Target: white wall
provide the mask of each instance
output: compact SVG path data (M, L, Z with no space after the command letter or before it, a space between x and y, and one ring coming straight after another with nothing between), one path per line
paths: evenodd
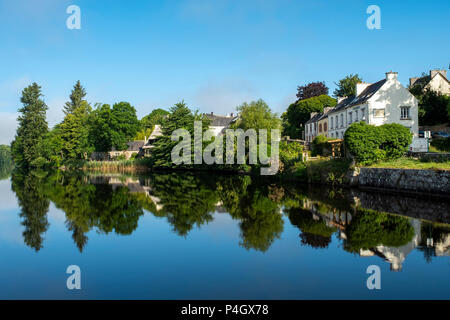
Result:
M445 80L441 74L437 75L432 79L431 80L426 87L434 91L439 92L446 95L450 95L450 84Z
M398 123L410 128L415 137L418 137L418 101L396 78L388 81L378 90L374 96L369 99L369 124L378 125L389 123ZM401 106L406 106L410 107L410 120L405 120L401 119ZM385 109L385 117L383 118L374 117L374 109Z

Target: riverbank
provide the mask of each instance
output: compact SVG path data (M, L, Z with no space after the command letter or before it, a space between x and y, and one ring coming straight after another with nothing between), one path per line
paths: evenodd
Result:
M306 182L310 184L319 184L344 187L349 186L354 187L384 189L393 191L447 195L450 194L450 162L428 162L406 158L377 163L367 167L361 167L355 166L350 159L323 159L307 162L297 162L289 166L284 166L276 176L267 176L268 178L292 181ZM259 170L253 170L249 167L245 170L238 170L209 167L182 168L178 169L152 168L149 164L148 159L138 159L134 160L112 161L91 161L81 164L81 170L86 171L106 173L142 173L156 171L191 171L224 173L240 175L259 175Z

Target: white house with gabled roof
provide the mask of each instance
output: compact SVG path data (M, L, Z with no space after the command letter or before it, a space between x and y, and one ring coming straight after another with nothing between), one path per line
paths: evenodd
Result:
M328 113L328 137L334 138L343 139L346 129L354 122L364 121L368 124L379 126L380 125L392 123L398 123L410 129L414 138L418 138L418 101L398 80L398 73L394 72L387 72L385 79L372 84L364 83L357 84L357 91L355 96L340 98L336 107Z

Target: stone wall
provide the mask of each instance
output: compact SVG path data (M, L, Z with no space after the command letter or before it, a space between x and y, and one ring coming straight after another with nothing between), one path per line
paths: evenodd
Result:
M432 193L450 195L450 171L421 170L409 169L368 168L359 168L359 173L357 176L357 185L364 187L391 189L427 193Z

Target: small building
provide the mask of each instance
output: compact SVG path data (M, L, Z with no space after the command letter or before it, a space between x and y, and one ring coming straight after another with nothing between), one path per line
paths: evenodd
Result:
M321 135L328 137L328 113L334 108L330 107L326 107L323 112L319 113L317 112L312 112L310 116L310 120L305 123L305 140L308 144L312 142L316 136Z
M155 125L155 126L151 134L148 138L149 139L145 138L145 143L141 149L141 152L138 154L141 156L146 156L150 155L151 150L154 146L155 141L161 136L163 135L161 125Z
M422 77L418 77L410 78L410 87L420 86L421 88L431 90L444 95L450 96L450 82L447 77L447 70L441 70L435 69L437 70L430 70L429 75L424 76Z
M205 116L211 121L210 124L209 129L213 131L214 135L214 136L218 136L220 134L224 134L226 129L239 118L239 116L232 113L229 115L221 116L223 115L216 115L212 112L208 114L202 114Z
M115 159L121 156L125 156L125 159L129 159L134 155L139 153L144 145L145 145L145 141L143 140L135 140L137 141L132 141L127 143L128 148L126 150L122 151L115 150L114 146L112 150L113 151L108 152L109 159Z

